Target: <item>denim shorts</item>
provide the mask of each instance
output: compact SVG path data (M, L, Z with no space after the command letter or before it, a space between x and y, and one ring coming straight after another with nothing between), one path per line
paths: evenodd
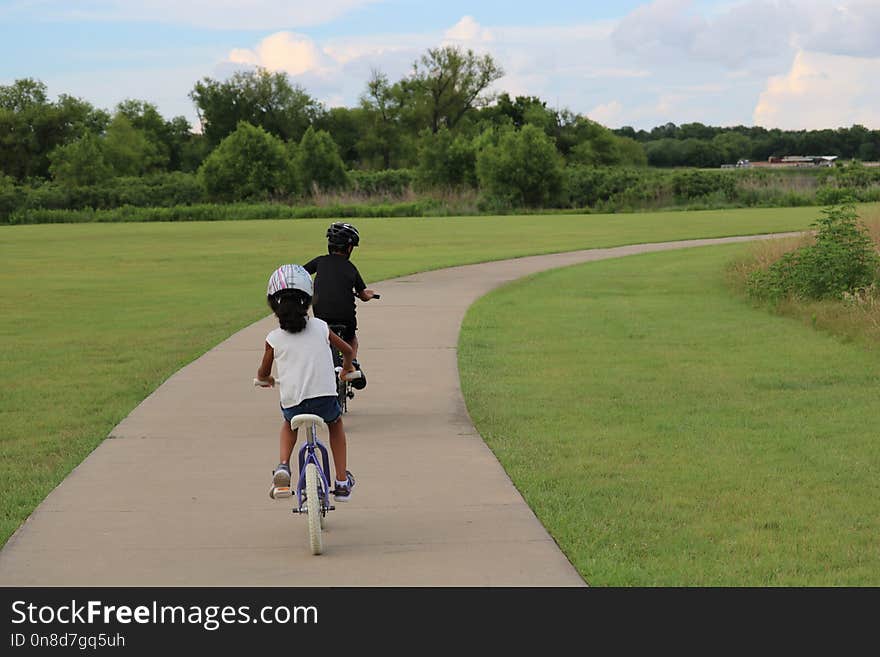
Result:
M296 415L301 414L312 414L317 415L323 419L328 425L336 421L341 415L341 409L338 400L336 396L324 396L302 400L300 404L287 408L281 407L283 418L288 422Z

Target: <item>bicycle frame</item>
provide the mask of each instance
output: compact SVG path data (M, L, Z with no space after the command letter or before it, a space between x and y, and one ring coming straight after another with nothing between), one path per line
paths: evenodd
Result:
M337 377L337 396L342 412L347 413L347 408L348 400L354 398L353 387L350 381L340 381ZM342 366L343 362L343 358L342 353L331 345L331 351L333 359L333 363L337 373ZM331 324L330 329L341 336L345 329L345 325Z
M308 428L305 444L299 449L298 456L299 476L297 486L297 513L302 512L303 502L303 493L305 486L305 467L308 462L314 463L323 484L323 494L325 498L322 502L322 511L332 509L329 501L330 489L329 481L326 473L330 471L329 453L327 449L320 441L317 436L316 426L312 423ZM321 452L319 460L317 452Z

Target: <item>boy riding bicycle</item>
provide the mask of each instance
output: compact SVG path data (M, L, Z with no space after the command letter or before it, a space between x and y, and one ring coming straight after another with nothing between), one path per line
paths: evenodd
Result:
M373 290L367 288L357 268L350 260L353 249L359 245L359 233L353 225L341 222L335 222L327 229L328 254L316 257L303 266L309 274L315 274L314 285L315 292L313 310L314 316L323 320L329 325L340 325L345 327L340 337L351 346L354 368L363 372L357 359L358 347L355 295L365 302L377 296ZM366 384L365 376L351 383L355 388L362 389Z

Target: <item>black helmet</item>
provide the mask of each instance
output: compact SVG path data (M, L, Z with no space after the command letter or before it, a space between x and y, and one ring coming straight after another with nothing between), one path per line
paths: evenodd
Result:
M357 229L351 224L339 222L334 222L328 229L326 235L329 246L344 248L348 246L355 247L359 245L359 234Z

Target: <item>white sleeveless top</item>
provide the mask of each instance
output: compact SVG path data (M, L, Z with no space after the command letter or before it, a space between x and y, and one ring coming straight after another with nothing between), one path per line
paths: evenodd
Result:
M304 330L299 333L293 333L277 328L268 334L266 341L274 350L274 358L277 368L276 385L279 389L282 407L287 408L300 404L303 400L318 397L336 395L336 379L329 339L329 329L327 323L320 319L309 317Z

